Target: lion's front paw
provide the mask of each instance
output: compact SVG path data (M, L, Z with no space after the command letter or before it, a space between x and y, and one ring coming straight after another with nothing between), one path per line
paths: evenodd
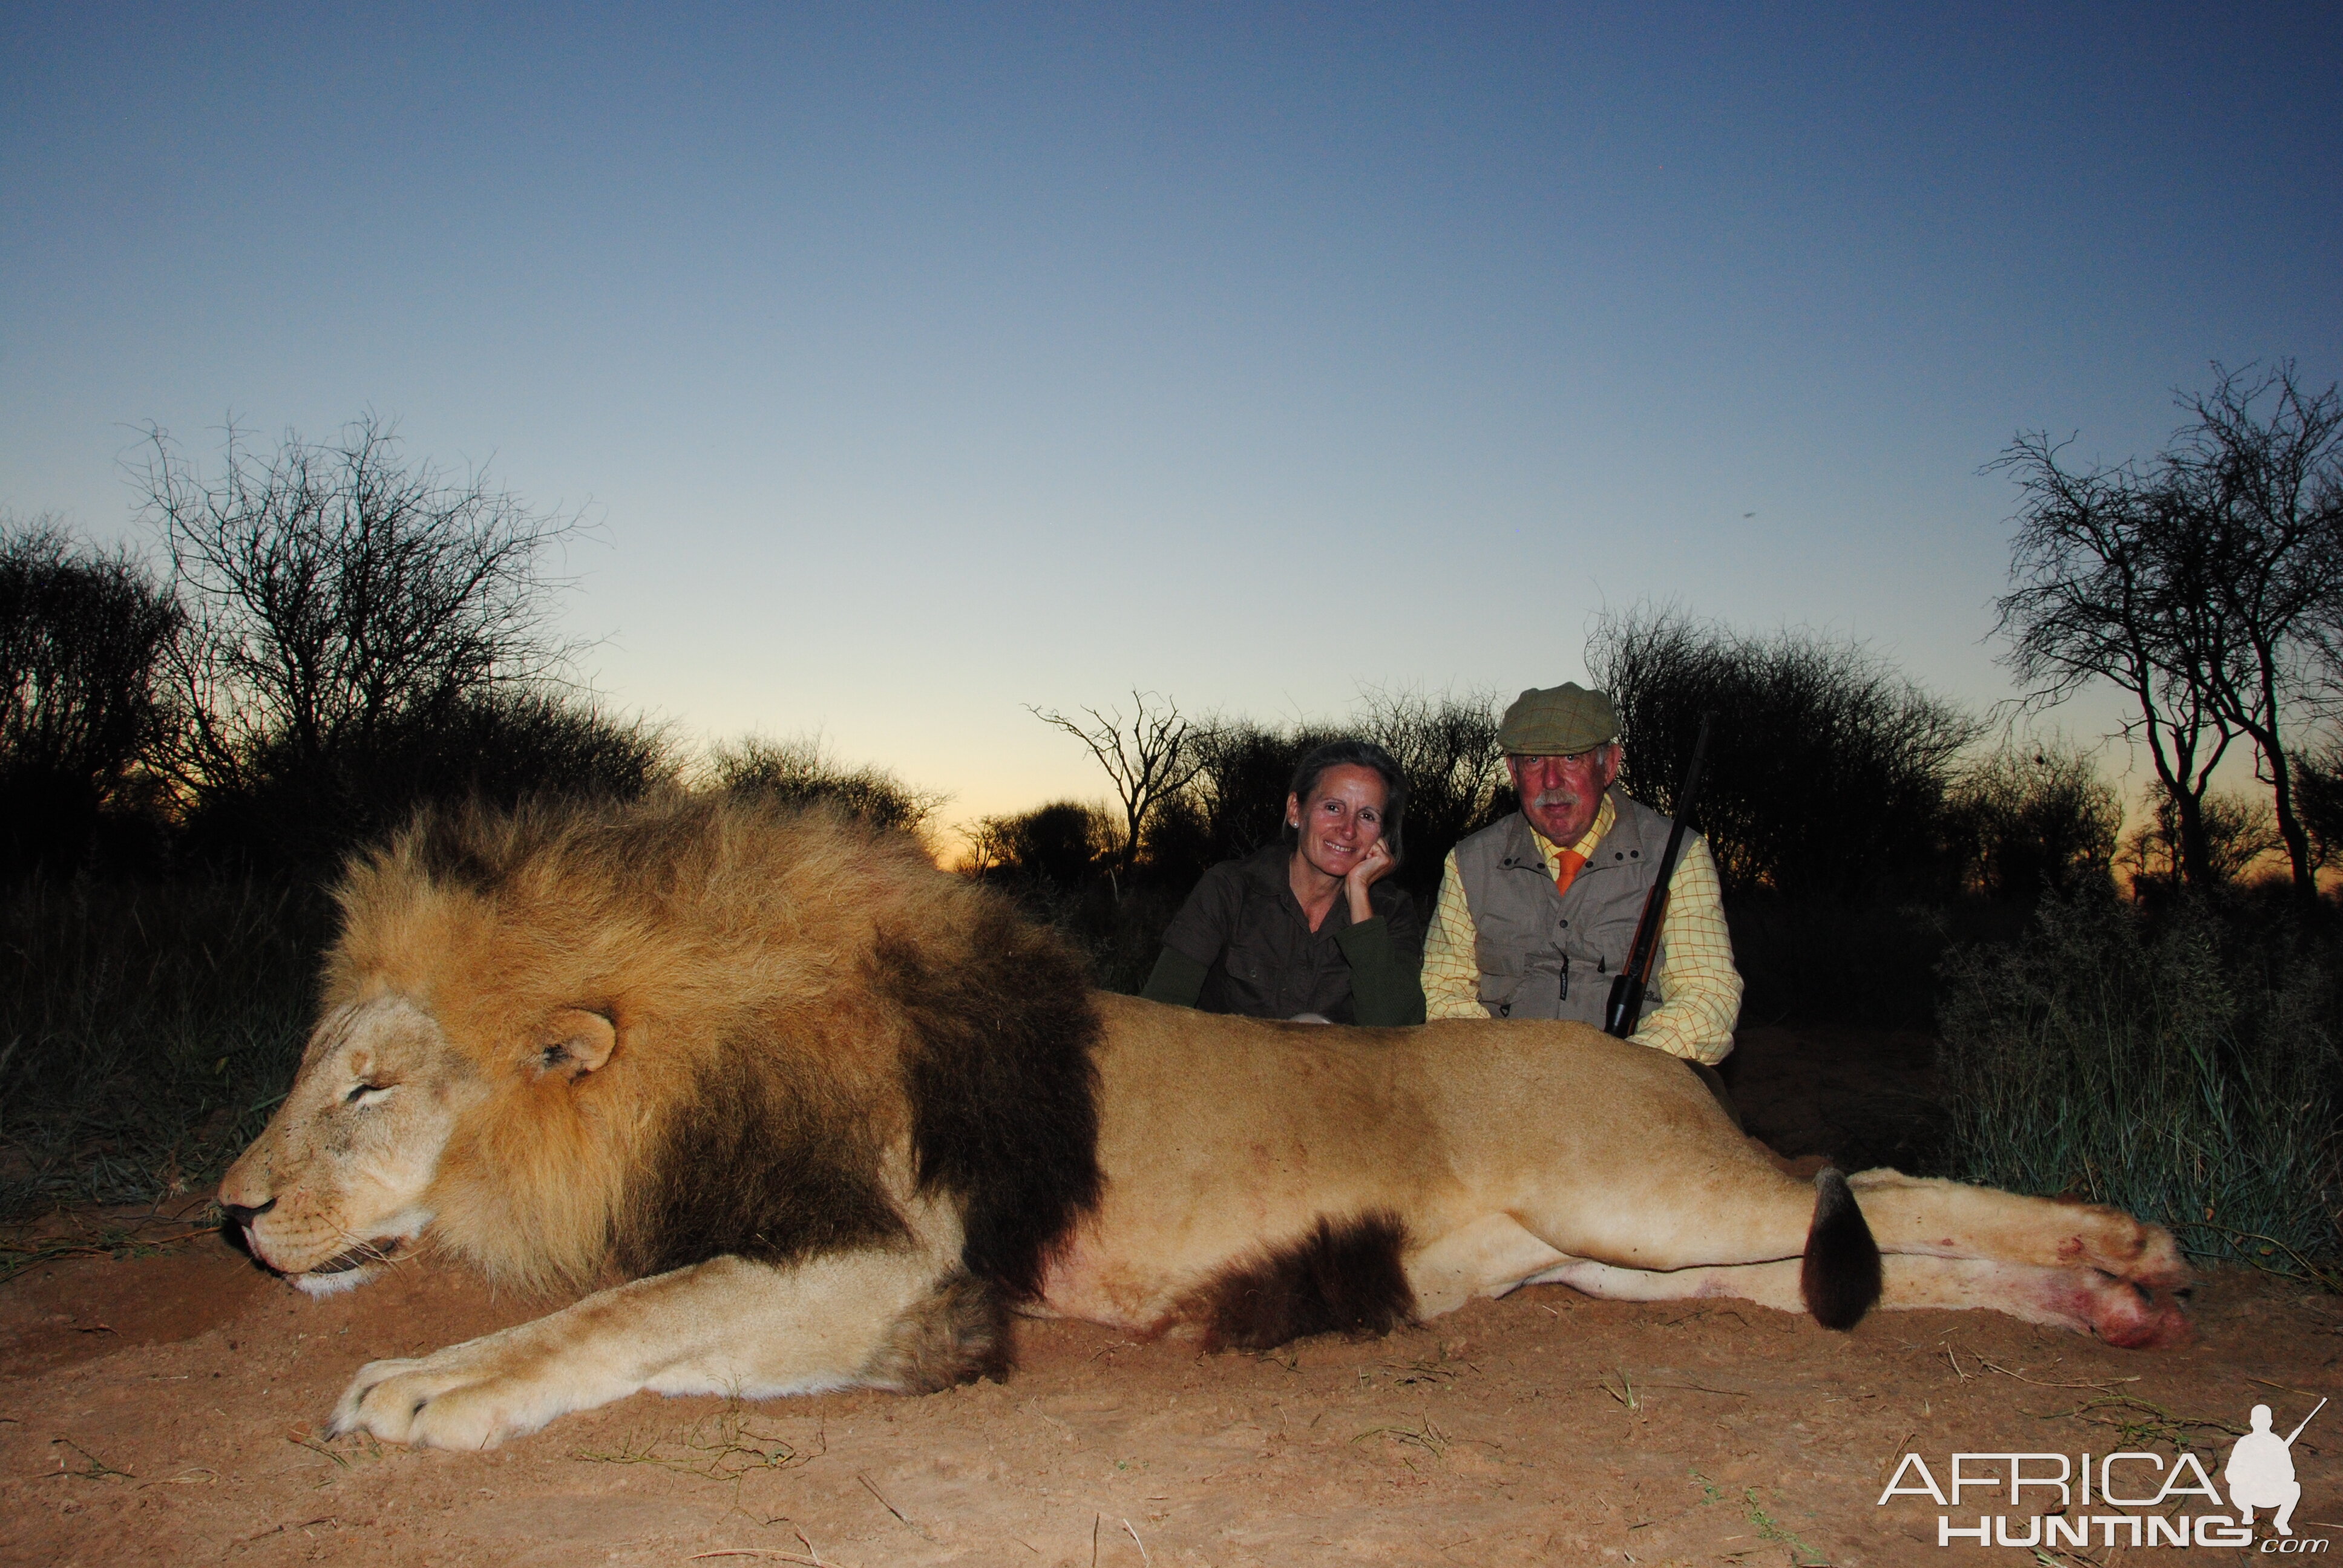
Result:
M549 1407L520 1380L465 1353L471 1347L458 1346L427 1358L382 1360L363 1365L337 1405L328 1432L335 1437L364 1430L380 1440L422 1447L480 1450L538 1429L560 1411Z

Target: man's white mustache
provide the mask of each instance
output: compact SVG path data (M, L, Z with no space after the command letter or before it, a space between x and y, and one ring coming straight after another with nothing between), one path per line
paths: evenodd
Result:
M1541 808L1574 807L1581 803L1581 798L1574 794L1550 790L1536 796L1532 803Z

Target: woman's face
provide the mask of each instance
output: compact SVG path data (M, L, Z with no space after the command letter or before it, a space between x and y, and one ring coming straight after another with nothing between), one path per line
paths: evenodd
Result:
M1383 834L1386 790L1383 779L1373 769L1354 765L1336 765L1321 773L1307 802L1289 794L1288 822L1298 829L1297 852L1316 870L1339 880L1348 875Z

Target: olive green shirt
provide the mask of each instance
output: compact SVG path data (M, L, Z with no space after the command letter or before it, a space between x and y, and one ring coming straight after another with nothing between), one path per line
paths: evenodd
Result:
M1288 880L1292 848L1279 843L1208 871L1166 931L1164 950L1141 994L1151 1000L1216 1011L1278 1019L1315 1012L1335 1022L1391 1026L1422 1023L1426 1016L1419 976L1423 927L1410 896L1385 879L1370 888L1370 919L1353 923L1346 897L1340 895L1316 931L1312 931Z

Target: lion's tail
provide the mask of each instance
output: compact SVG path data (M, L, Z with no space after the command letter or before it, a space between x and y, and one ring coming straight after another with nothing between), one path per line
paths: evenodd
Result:
M1816 1201L1803 1257L1800 1291L1811 1315L1826 1329L1850 1330L1878 1301L1884 1288L1880 1251L1843 1172L1827 1167L1815 1177Z

